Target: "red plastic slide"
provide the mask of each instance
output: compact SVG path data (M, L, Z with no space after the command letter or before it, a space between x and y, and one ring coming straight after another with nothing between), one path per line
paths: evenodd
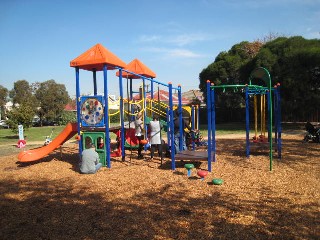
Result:
M68 123L62 132L49 144L45 146L39 148L33 149L26 151L20 152L18 156L19 162L29 162L38 160L46 156L56 149L72 137L77 133L77 124L75 123Z

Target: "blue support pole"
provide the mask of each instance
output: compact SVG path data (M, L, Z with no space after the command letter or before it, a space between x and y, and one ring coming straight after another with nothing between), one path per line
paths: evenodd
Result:
M273 100L274 110L274 118L275 128L274 126L275 130L274 132L275 134L275 142L277 145L278 141L278 117L277 110L278 112L277 96L277 88L278 87L274 86L273 96L274 96Z
M82 140L83 140L81 135L80 134L81 126L81 118L80 113L81 115L80 108L81 108L80 103L80 86L79 71L79 67L77 67L75 68L76 76L76 94L77 112L77 133L80 138L79 142L78 140L79 154L81 159L82 149L83 151L82 144Z
M208 138L208 160L207 158L208 164L208 171L211 172L211 156L212 144L211 137L212 137L211 133L212 115L212 110L211 97L211 93L210 82L211 81L207 80L206 88L207 90L207 94L206 98L207 102L207 116L208 128L207 132Z
M270 141L272 141L272 135L273 129L271 128L270 130L270 120L272 123L273 118L270 119L269 117L267 121L268 125L267 123L268 129L267 127L268 133L268 140L270 145ZM271 109L270 107L272 106L273 102L271 102L271 98L270 97L272 93L271 91L268 91L264 94L266 94L267 102L268 109L268 113L270 113Z
M167 136L168 146L172 146L170 135L171 128L170 123L170 116L169 112L170 114L169 108L166 108L167 124Z
M104 95L105 107L104 111L105 127L105 141L107 154L106 155L107 167L110 168L111 168L110 151L110 143L109 138L110 140L109 129L109 110L108 91L107 70L107 66L105 63L103 67L104 85Z
M281 159L282 141L281 135L282 131L281 122L281 105L280 84L277 84L277 97L278 113L277 111L278 118L277 116L278 122L278 158Z
M268 112L269 116L268 120L269 124L268 132L269 140L269 158L270 162L269 167L270 171L272 171L273 163L273 146L272 129L273 111L272 95L271 90L272 92L271 83L271 78L270 81L268 96Z
M144 98L143 102L144 116L144 121L146 118L146 87L145 80L143 77L143 91L142 89L143 93L143 100ZM144 122L145 124L145 121Z
M124 120L123 109L124 111L123 102L123 89L122 74L122 70L120 67L119 72L119 81L120 99L120 114L121 132L121 147L122 161L126 160L125 159L125 135Z
M210 160L216 162L216 120L215 103L215 92L214 88L212 88L210 93L211 97L211 105L212 117L212 124L211 122L212 127L211 132L212 138L213 144L212 142L213 159Z
M182 102L181 91L181 87L182 86L178 85L178 105L179 121L179 151L185 150L183 148L183 147L185 139L184 136L184 127L182 123L183 123L182 117Z
M192 105L191 110L191 129L194 130L195 128L195 107L196 106ZM195 148L195 135L193 131L191 134L192 139L191 137L192 141L192 149L194 152Z
M130 103L133 99L133 95L132 82L132 78L130 78L129 81L130 87L129 85L130 94L129 92L130 98ZM132 104L130 110L131 114L134 114L134 109L136 108L132 108ZM131 121L135 121L135 116L133 115L130 116Z
M144 119L143 123L146 134L148 131L148 127L146 123L146 116L147 118L146 111L146 91L145 78L142 78L143 82L142 90L143 96L143 110L144 108L143 115L143 121ZM147 149L146 144L144 147L145 152Z
M246 86L245 91L245 95L246 111L246 157L248 158L250 155L250 144L249 133L250 129L249 124L250 119L249 118L249 91L248 86Z
M154 85L152 80L151 83L151 91L150 89L151 93L151 109L155 108L154 107L153 101L154 99ZM151 113L153 118L154 113L153 115L153 111ZM161 106L158 106L158 110L160 107ZM160 101L159 98L158 101Z
M197 121L196 124L197 122L196 126L196 130L197 128L199 131L200 118L200 107L201 106L197 105L196 117Z
M97 84L96 73L96 69L93 69L93 78L94 92L94 96L98 95L97 94Z
M131 77L129 83L130 81L130 89L129 87L130 91L130 102L133 98L133 90L132 83L132 79Z
M151 83L151 90L150 88L151 94L151 99L155 98L154 97L154 84L152 80Z
M277 133L278 139L277 144L278 154L278 158L282 159L281 158L281 149L282 145L281 134L282 129L281 128L281 103L280 88L280 84L277 84L276 90L277 108L276 114L277 118Z
M171 148L171 161L172 159L171 166L172 170L175 170L175 153L174 136L174 126L173 111L173 107L172 90L172 83L170 83L168 84L169 88L169 106L170 124L170 130Z

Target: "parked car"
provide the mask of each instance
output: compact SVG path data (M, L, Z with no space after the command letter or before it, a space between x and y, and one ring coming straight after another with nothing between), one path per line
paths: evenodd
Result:
M9 128L9 125L7 124L5 120L0 120L0 128Z

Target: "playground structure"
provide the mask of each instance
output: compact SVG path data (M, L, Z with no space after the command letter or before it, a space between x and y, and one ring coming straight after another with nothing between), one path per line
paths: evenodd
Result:
M127 65L115 55L106 49L99 43L70 62L70 66L75 68L76 76L77 118L77 129L79 145L79 155L86 147L87 143L91 142L95 144L101 163L111 169L111 160L112 154L110 148L110 132L115 132L120 140L118 155L125 161L125 145L129 138L129 145L131 146L132 135L133 131L130 122L138 112L142 112L145 126L145 130L147 133L147 119L152 116L147 116L148 110L151 115L155 112L166 116L168 144L171 148L172 169L175 170L175 154L173 149L174 139L174 128L173 121L174 117L173 90L177 91L178 99L178 106L176 107L179 114L179 118L182 124L182 107L181 86L173 87L171 83L165 84L161 82L154 80L155 74L138 60L136 59ZM120 107L120 126L111 128L109 122L108 87L108 81L107 74L108 70L118 70L117 75L119 79ZM80 69L93 72L94 96L80 96ZM165 113L160 110L160 105L165 106L158 100L158 108L155 107L154 94L155 84L167 88L169 98ZM133 94L132 83L133 79L142 79L142 85L140 93L141 99L139 103L133 101ZM103 71L103 95L97 95L97 72ZM123 78L127 78L128 98L124 98ZM125 112L129 117L128 127L125 127L124 117ZM132 105L140 105L140 110L134 111ZM150 92L146 91L147 81L150 85ZM124 105L126 101L128 108L126 113ZM147 100L146 94L150 94L150 99ZM183 131L181 123L180 131ZM180 142L182 143L182 133Z
M77 133L77 137L80 155L89 143L94 143L103 166L111 167L111 157L120 157L125 161L125 151L126 143L132 148L132 143L136 144L139 142L134 142L133 129L131 129L130 121L138 113L133 111L132 105L139 105L141 109L139 111L143 112L145 128L147 133L147 122L154 112L163 116L167 133L168 145L172 150L174 142L174 111L178 111L180 122L182 122L183 113L182 108L181 86L173 87L171 83L165 84L158 81L154 80L155 74L138 60L136 59L127 65L120 59L100 44L97 44L70 62L70 66L75 68L76 81L77 123L69 125L69 123L59 136L47 145L41 148L21 152L18 156L20 162L26 162L35 161L44 157L57 148ZM108 77L108 70L118 70L120 99L119 100L119 111L112 113L109 112ZM93 72L93 96L80 96L80 69ZM142 102L137 104L133 102L132 79L142 79L142 89L140 93ZM110 143L110 132L114 132L117 136L119 142L117 151L111 152ZM103 72L103 94L98 96L97 92L98 88L97 83L97 72ZM160 101L160 93L159 86L165 87L168 91L168 106ZM110 123L109 118L111 114L116 114L120 113L120 126L114 127L110 127ZM123 86L123 78L127 78L127 87L130 80L130 91L128 91L128 98L124 99ZM175 170L175 154L173 150L171 151L172 169ZM124 119L124 113L130 115L129 120L129 124L125 124ZM154 96L154 85L158 83L158 97ZM127 101L129 111L125 112L124 104ZM177 96L174 107L174 96L173 91L177 91ZM182 133L180 135L180 149L182 151ZM146 90L146 82L150 84L150 91ZM181 133L184 130L180 127ZM150 97L146 97L148 93Z
M155 80L156 74L137 59L127 65L120 59L100 44L97 44L70 62L70 66L75 68L76 81L77 123L67 125L60 135L46 146L37 149L21 152L18 157L21 162L35 161L47 155L52 151L60 146L77 133L77 137L80 157L83 150L87 148L90 142L94 144L99 155L101 164L111 169L111 157L120 157L124 162L126 146L131 149L140 143L134 135L134 130L131 126L131 122L138 113L143 113L144 130L147 137L147 123L155 113L163 117L163 124L167 134L167 138L171 161L171 169L175 171L175 160L185 160L208 161L208 171L212 172L212 162L216 162L215 117L215 100L214 92L216 88L245 88L246 104L246 154L248 158L250 154L249 121L249 96L261 95L263 100L267 95L268 111L268 140L269 144L270 170L272 170L272 132L273 110L275 114L275 138L277 145L278 157L281 158L280 84L272 88L270 74L265 68L258 68L252 72L249 85L225 85L215 86L207 80L207 108L208 134L207 151L194 151L197 141L191 141L191 150L183 150L183 139L184 131L182 121L185 111L191 120L191 129L198 129L199 119L199 113L196 106L192 106L189 111L182 108L181 86L173 87L171 83L166 84ZM119 101L120 110L113 114L120 113L120 126L110 128L110 119L108 85L108 70L117 70L120 96ZM93 96L80 96L80 69L93 72ZM175 140L174 131L174 120L176 116L178 112L179 124L179 152L175 154L174 145ZM103 72L103 95L97 95L97 72ZM160 92L159 85L168 89L168 106L160 100ZM118 149L111 153L110 132L116 133L118 142ZM142 84L138 92L133 91L133 79L141 79ZM256 79L262 79L267 86L254 85L250 82ZM123 78L127 78L127 99L124 98ZM266 101L261 106L261 120L266 117L265 110L262 110ZM257 140L257 108L255 108L256 132L254 140ZM173 93L174 89L177 93L176 105L174 107ZM139 93L140 99L134 99L133 93ZM261 121L261 134L265 126L265 122ZM128 117L128 123L125 125L125 112ZM158 84L158 92L155 91L155 84ZM272 92L275 100L273 109ZM150 91L145 87L150 85ZM147 144L147 139L142 140ZM125 108L125 102L127 106L127 112Z
M224 90L228 88L237 89L241 89L245 92L246 114L246 156L250 157L250 145L260 143L269 143L269 165L270 171L272 171L273 151L273 140L272 136L273 126L273 121L275 125L274 127L276 150L280 159L281 157L281 116L280 93L280 83L272 87L270 74L267 69L260 67L251 72L249 84L243 85L222 85L216 86L208 80L207 83L207 100L208 122L208 155L212 150L214 157L213 161L216 161L216 141L215 134L216 128L215 117L215 89L222 89ZM250 140L250 113L249 109L250 105L249 102L252 95L254 100L255 135L252 142ZM261 95L261 130L260 141L258 140L257 131L257 103L256 96ZM264 134L265 124L265 98L267 98L268 120L268 136L266 140ZM252 84L253 81L258 79L263 80L266 86L256 85ZM271 98L273 94L274 98Z

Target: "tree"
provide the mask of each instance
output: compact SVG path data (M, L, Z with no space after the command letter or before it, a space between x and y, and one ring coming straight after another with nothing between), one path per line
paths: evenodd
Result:
M213 81L215 85L226 84L239 84L244 83L239 70L249 62L252 58L252 52L248 52L248 44L250 43L245 41L238 44L236 44L227 52L222 52L216 57L215 61L211 64L199 74L200 83L199 88L204 94L206 99L206 81L209 80ZM217 106L221 106L229 108L237 108L243 105L244 100L240 94L235 94L228 92L224 94L217 92L217 97L216 102Z
M317 71L320 67L320 40L315 39L309 40L299 36L289 37L291 38L282 37L278 38L265 44L254 60L254 67L264 66L270 71L273 81L273 85L277 82L281 82L282 112L285 120L296 121L312 121L314 113L319 112L320 100L320 84L319 77L317 77Z
M21 124L23 125L25 129L27 129L32 126L32 121L34 116L34 112L31 106L27 104L22 103L17 107L13 107L13 109L9 112L7 114L7 119L8 117L7 123L14 133L18 131L18 125Z
M28 104L31 106L35 107L37 106L37 102L32 92L32 88L27 80L19 80L15 82L14 83L14 88L10 91L9 95L13 102L13 104Z
M199 87L205 94L206 90L206 79L214 81L216 85L223 84L229 84L248 83L251 72L258 67L264 67L268 69L271 75L273 85L280 81L281 85L281 92L283 119L293 121L299 120L304 121L315 119L314 121L319 121L320 115L319 111L320 101L320 39L315 39L307 40L300 36L290 37L282 37L274 38L275 35L270 35L259 43L254 43L243 42L236 44L227 52L221 52L212 63L199 74L200 83ZM233 98L228 97L228 95L217 95L217 106L232 106L237 102L241 103L240 99L231 94Z
M76 123L77 121L76 113L71 111L67 111L63 110L58 120L58 125L66 125L68 123Z
M41 83L36 91L36 97L40 103L39 117L41 122L45 119L48 121L57 121L61 115L64 109L70 98L69 97L68 93L64 84L59 84L54 81L56 80L49 80Z
M8 89L4 87L1 84L0 87L0 117L3 118L4 109L7 99L8 93Z
M18 125L18 124L22 124L26 128L32 125L32 120L35 114L38 103L35 97L32 93L32 90L30 86L28 81L24 80L19 80L14 83L14 88L9 92L9 96L11 97L14 107L12 111L8 113L7 118L8 116L8 125L15 131Z

